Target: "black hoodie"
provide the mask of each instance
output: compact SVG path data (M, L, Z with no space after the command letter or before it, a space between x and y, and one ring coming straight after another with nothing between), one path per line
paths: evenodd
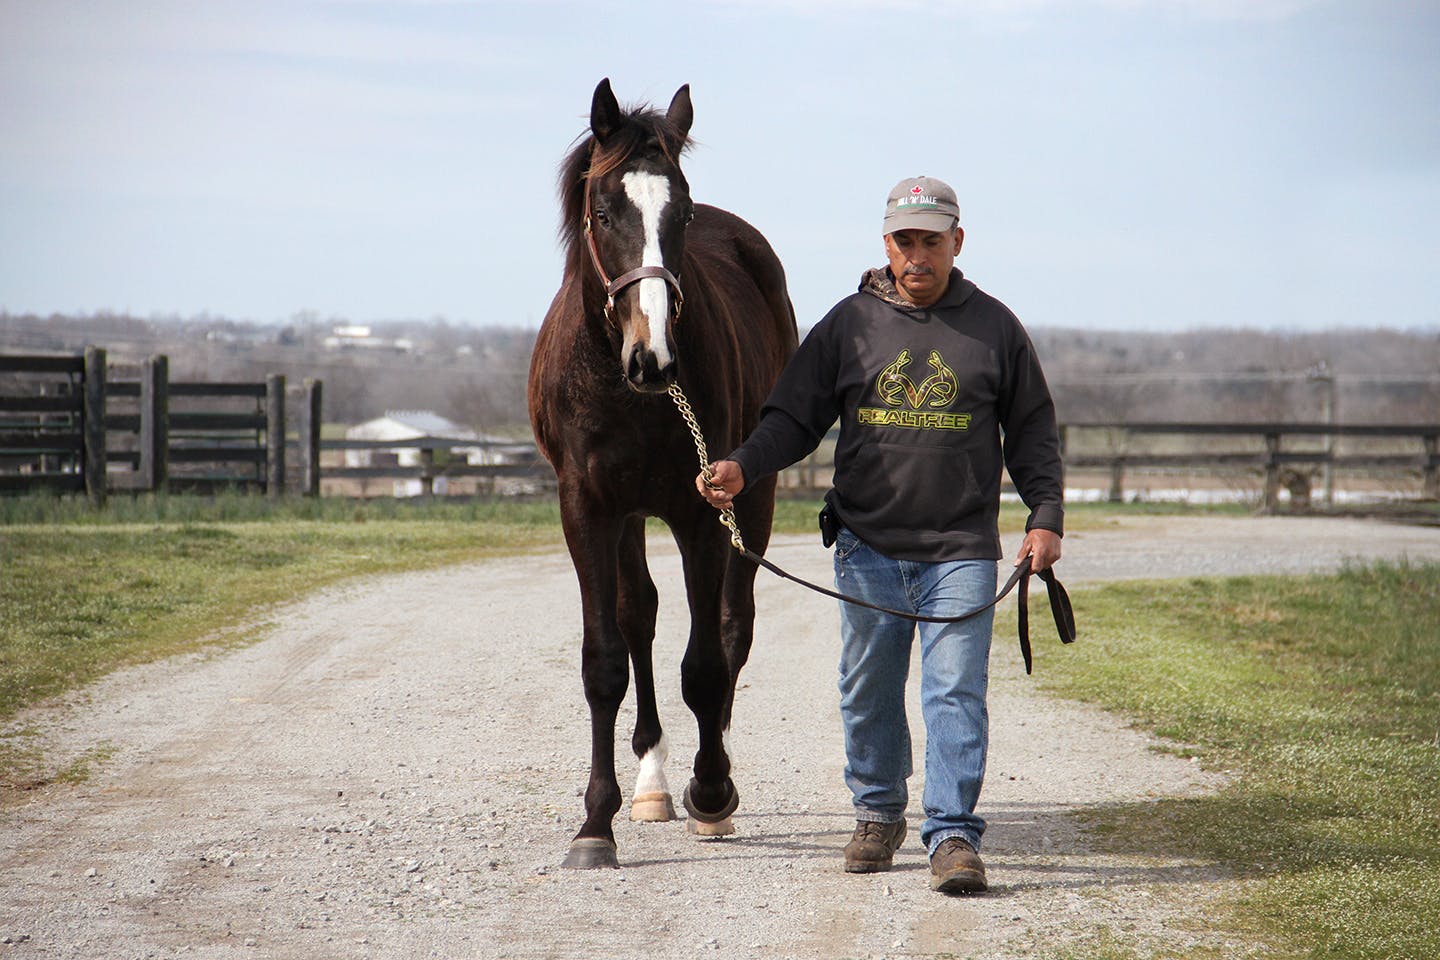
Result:
M729 456L741 465L747 485L811 454L838 417L840 422L833 490L826 496L842 522L861 539L886 556L908 560L999 559L1002 555L997 526L1002 460L1030 514L1026 530L1037 527L1063 534L1063 481L1054 405L1029 337L1011 310L953 269L945 295L930 307L916 307L897 294L888 269L867 270L858 292L839 302L809 333L767 397L756 431Z

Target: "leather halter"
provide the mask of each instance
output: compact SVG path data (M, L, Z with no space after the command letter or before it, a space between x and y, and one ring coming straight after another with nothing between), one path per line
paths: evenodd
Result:
M678 322L684 300L678 277L662 266L641 266L626 272L612 280L602 266L592 226L592 207L590 178L588 172L584 178L584 215L583 228L592 265L605 288L606 295L605 316L609 322L614 323L614 298L627 287L645 278L656 278L665 281L673 293L673 320Z

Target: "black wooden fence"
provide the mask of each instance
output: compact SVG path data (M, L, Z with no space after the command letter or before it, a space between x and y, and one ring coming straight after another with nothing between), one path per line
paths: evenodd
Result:
M286 378L272 374L263 382L170 382L166 356L146 359L135 380L112 377L103 348L89 347L83 356L0 356L4 390L0 395L0 493L45 490L85 493L98 503L111 491L210 491L223 487L259 490L275 498L291 487L309 495L318 493L322 386L319 381L305 380L294 420L298 429L297 460L293 485L287 479Z
M0 356L0 373L16 383L11 392L0 396L0 491L26 490L49 487L60 491L89 491L94 498L103 499L105 442L104 423L105 351L91 349L83 357L25 356Z
M1383 475L1418 478L1420 499L1440 500L1440 424L1229 423L1132 422L1126 423L1071 423L1061 428L1064 445L1078 431L1105 434L1104 450L1064 451L1067 470L1100 469L1109 473L1108 500L1122 501L1126 473L1144 471L1176 471L1204 474L1222 470L1246 472L1262 478L1262 505L1268 513L1280 509L1282 487L1290 493L1292 509L1308 507L1317 473L1326 500L1333 500L1336 472L1372 477ZM1388 442L1388 450L1343 453L1336 450L1337 438ZM1184 452L1157 452L1147 440L1167 436L1183 438ZM1297 448L1297 442L1309 441L1306 449ZM1409 453L1397 448L1410 445Z

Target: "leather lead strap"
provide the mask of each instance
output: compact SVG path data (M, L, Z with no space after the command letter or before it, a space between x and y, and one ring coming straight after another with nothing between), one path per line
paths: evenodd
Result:
M835 599L915 622L940 623L961 622L995 606L1018 586L1017 621L1020 647L1028 675L1032 673L1032 651L1029 638L1028 581L1034 575L1046 583L1048 596L1059 639L1066 645L1077 639L1073 611L1068 594L1052 570L1047 568L1033 575L1028 557L1016 567L1005 584L993 599L971 610L955 616L939 617L914 614L888 608L833 591L793 575L746 548L737 548L743 556L778 576Z

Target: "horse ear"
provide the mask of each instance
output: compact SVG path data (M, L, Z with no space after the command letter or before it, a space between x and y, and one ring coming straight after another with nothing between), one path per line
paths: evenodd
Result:
M682 138L687 136L693 120L693 113L688 84L681 86L672 99L667 112L667 118L679 131Z
M592 100L590 127L597 140L603 142L619 128L621 114L619 105L611 88L609 79L604 77L596 87Z

